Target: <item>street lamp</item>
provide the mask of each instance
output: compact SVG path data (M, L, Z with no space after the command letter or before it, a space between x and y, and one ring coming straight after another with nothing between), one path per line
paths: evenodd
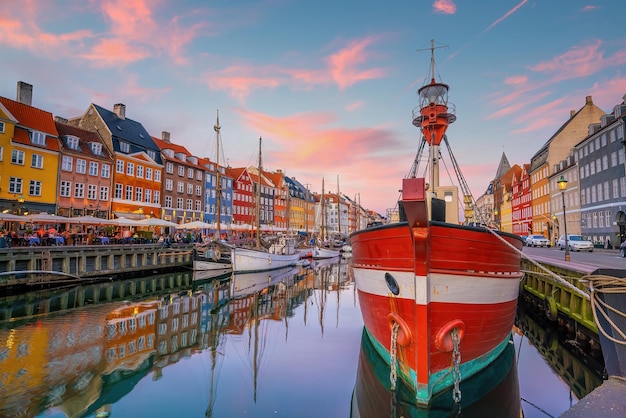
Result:
M557 181L558 187L561 192L563 205L563 217L565 241L565 261L570 261L570 255L568 241L567 225L566 218L566 210L564 194L567 185L567 181L563 175L561 175L560 179Z

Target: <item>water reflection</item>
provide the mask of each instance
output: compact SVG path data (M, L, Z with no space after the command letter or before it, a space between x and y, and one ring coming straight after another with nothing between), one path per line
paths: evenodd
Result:
M490 366L471 378L462 382L460 386L462 396L460 408L454 404L451 390L439 394L432 399L432 404L428 410L418 408L414 402L415 394L399 379L396 391L391 392L390 375L390 366L379 356L365 332L362 335L356 382L352 400L351 418L384 417L446 417L458 415L465 417L484 417L488 416L509 417L520 417L520 395L515 362L515 350L513 344L509 344L500 356Z
M388 366L377 355L362 332L358 302L347 264L332 260L318 260L308 268L299 267L256 274L211 276L186 272L0 297L0 416L15 417L50 416L228 416L348 416L446 416L455 411L450 392L437 396L431 412L412 408L411 394L401 386L391 397ZM551 410L546 403L560 401L553 415L557 415L569 407L556 389L545 390L545 399L523 392L521 376L538 362L522 364L529 345L517 344L522 339L535 345L549 367L532 376L539 382L549 373L568 383L572 395L580 399L602 382L601 355L581 352L570 336L553 329L537 317L520 308L516 321L516 345L511 344L498 360L499 364L461 385L463 416L520 416L521 405L527 418L536 410ZM519 370L515 363L522 360Z

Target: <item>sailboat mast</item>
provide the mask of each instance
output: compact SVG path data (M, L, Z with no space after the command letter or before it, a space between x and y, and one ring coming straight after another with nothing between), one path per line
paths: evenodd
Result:
M341 239L341 206L340 201L341 201L339 193L339 177L337 174L337 200L338 220L338 227L339 239Z
M261 191L262 156L262 139L260 136L259 141L259 155L258 176L258 180L256 194L256 249L259 250L260 248L260 232L261 228L260 226L261 196L260 189Z
M325 219L326 215L325 210L325 206L324 185L324 177L322 180L322 185L321 206L321 236L322 246L325 240Z
M216 123L214 126L214 130L216 133L216 191L217 195L216 206L216 221L217 239L221 239L221 233L220 229L221 225L221 203L222 191L221 184L219 160L220 152L220 145L221 137L220 132L221 128L219 122L219 110L217 110L217 118Z

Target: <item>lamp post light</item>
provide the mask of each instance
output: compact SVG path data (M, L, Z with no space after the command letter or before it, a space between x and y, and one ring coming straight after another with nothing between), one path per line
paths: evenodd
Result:
M561 191L563 208L563 216L565 243L565 261L570 261L570 254L568 242L567 224L566 219L566 210L564 194L567 186L567 181L562 174L557 182L559 190Z

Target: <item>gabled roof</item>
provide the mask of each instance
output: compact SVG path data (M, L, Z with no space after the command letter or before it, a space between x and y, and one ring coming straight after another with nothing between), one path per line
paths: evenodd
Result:
M509 171L511 167L509 162L504 152L503 151L494 179L501 179L504 174L508 171Z
M161 164L160 150L155 144L151 136L146 130L141 123L126 117L122 119L114 112L92 103L92 105L108 128L114 138L113 145L115 152L120 152L120 140L124 141L130 144L130 150L132 154L140 151L151 150L155 151L156 155L156 162Z
M59 135L59 139L65 149L70 152L77 152L84 155L88 155L97 158L112 158L107 148L104 144L99 135L95 132L90 131L60 122L54 122ZM75 150L67 147L64 136L73 136L78 138L78 142L79 150ZM102 144L103 155L99 155L93 154L91 147L87 144L94 142Z
M15 101L4 97L0 96L0 102L10 113L17 121L17 125L21 127L28 128L39 131L54 137L58 136L54 121L53 115L49 112Z
M168 149L173 150L175 154L184 154L188 158L193 156L184 146L166 141L160 138L152 137L152 139L157 148L162 151ZM183 164L197 168L203 170L207 169L200 163L200 158L198 158L198 164L195 164L188 160L183 161L175 157L173 158Z
M226 174L230 177L236 180L237 180L246 172L246 168L244 167L237 168L227 167L226 170Z

